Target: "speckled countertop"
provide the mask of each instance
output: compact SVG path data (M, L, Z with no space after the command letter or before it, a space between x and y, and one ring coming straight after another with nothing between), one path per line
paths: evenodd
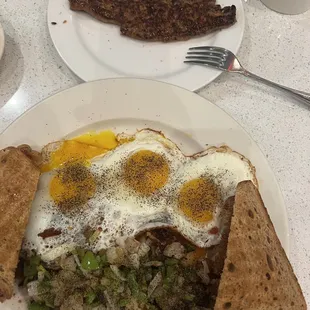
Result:
M310 110L273 90L239 76L224 74L214 82L199 93L228 112L248 131L266 155L279 183L283 193L289 216L291 250L290 258L310 306ZM4 56L0 63L0 132L26 110L47 96L83 82L68 69L55 50L49 36L46 20L47 0L0 0L0 20L6 34L6 43ZM246 15L246 25L245 34L239 56L246 68L265 77L288 86L310 92L310 11L302 15L294 16L284 16L268 10L257 0L249 0L244 3Z

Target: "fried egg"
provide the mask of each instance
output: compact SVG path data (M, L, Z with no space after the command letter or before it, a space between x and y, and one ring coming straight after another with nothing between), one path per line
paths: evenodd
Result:
M236 189L238 183L244 180L250 180L257 185L255 173L255 169L248 160L238 153L233 151L228 146L224 146L219 148L213 147L205 151L190 157L185 166L178 170L171 188L169 188L170 193L169 202L167 206L168 211L172 219L173 226L183 235L200 247L208 247L219 243L222 229L220 213L225 202L229 197L234 196Z
M109 131L98 133L90 133L70 140L58 142L49 145L43 149L45 161L43 166L38 189L33 205L23 247L25 251L35 250L45 261L49 261L77 247L88 248L95 251L115 245L117 240L135 235L144 230L164 226L173 227L198 246L204 247L219 244L221 237L221 209L226 199L234 194L237 184L244 180L252 180L256 185L255 169L247 159L227 147L213 148L192 156L185 156L175 144L161 133L148 129L144 129L131 136L117 135Z
M176 145L159 133L151 130L142 130L133 136L119 138L123 143L108 152L100 146L102 153L98 156L96 146L83 144L83 152L77 152L81 156L77 158L73 156L80 141L73 140L74 149L70 156L60 154L70 147L72 141L68 141L67 145L62 144L46 157L50 159L44 167L45 172L41 176L37 193L34 201L26 236L24 248L28 250L33 249L45 260L52 260L61 253L69 250L73 247L81 246L96 250L110 246L120 237L134 235L149 223L161 223L157 225L169 225L164 221L166 212L166 204L163 193L177 171L184 163L186 159ZM84 234L90 227L92 231L100 230L100 232L93 245L88 244ZM61 233L56 236L44 238L42 233L52 229ZM58 169L50 169L57 166ZM92 155L96 156L90 159Z

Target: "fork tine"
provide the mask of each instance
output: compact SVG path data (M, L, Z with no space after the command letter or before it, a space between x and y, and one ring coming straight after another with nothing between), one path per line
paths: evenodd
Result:
M202 60L196 59L192 60L185 60L184 63L191 64L204 65L224 70L224 68L220 66L219 65L219 64L215 62Z
M196 60L198 61L184 61L184 63L193 64L201 64L199 65L204 64L206 63L204 61L200 61Z
M227 50L225 48L213 46L200 46L196 47L192 47L188 49L191 50L201 50L208 51L219 52L223 54L227 52Z
M186 56L186 59L190 60L194 60L195 62L195 60L207 62L212 63L215 65L219 65L218 66L222 64L223 62L223 60L221 59L218 60L214 58L206 56Z
M190 50L187 54L187 55L191 55L194 56L194 55L198 56L202 56L209 57L215 59L219 59L217 60L223 61L225 60L224 57L220 57L217 53L217 55L213 55L212 53L200 52L190 52Z
M191 54L202 55L213 56L224 57L227 55L221 52L213 51L206 50L204 51L188 51L187 54Z
M194 47L190 48L189 49L188 53L195 52L201 52L212 55L216 55L224 57L227 57L228 55L228 51L225 49L220 47L206 46L202 46L198 47Z

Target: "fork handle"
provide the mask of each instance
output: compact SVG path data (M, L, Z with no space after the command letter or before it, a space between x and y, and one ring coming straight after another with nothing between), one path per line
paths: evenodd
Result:
M300 91L290 88L284 86L271 81L263 78L252 73L246 70L242 70L241 73L246 76L252 78L261 82L265 84L273 87L280 90L284 91L289 94L306 104L309 108L310 106L310 93L305 93L307 92Z

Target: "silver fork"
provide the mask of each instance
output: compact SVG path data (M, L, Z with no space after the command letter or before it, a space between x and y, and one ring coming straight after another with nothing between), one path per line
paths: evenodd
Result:
M272 86L289 94L300 100L310 107L310 94L305 92L300 91L280 85L271 81L258 76L250 72L243 68L236 56L230 51L226 49L220 47L204 46L194 47L190 48L187 54L186 58L185 63L193 64L204 65L218 69L224 71L242 74L243 75L254 79L264 83L270 86Z

